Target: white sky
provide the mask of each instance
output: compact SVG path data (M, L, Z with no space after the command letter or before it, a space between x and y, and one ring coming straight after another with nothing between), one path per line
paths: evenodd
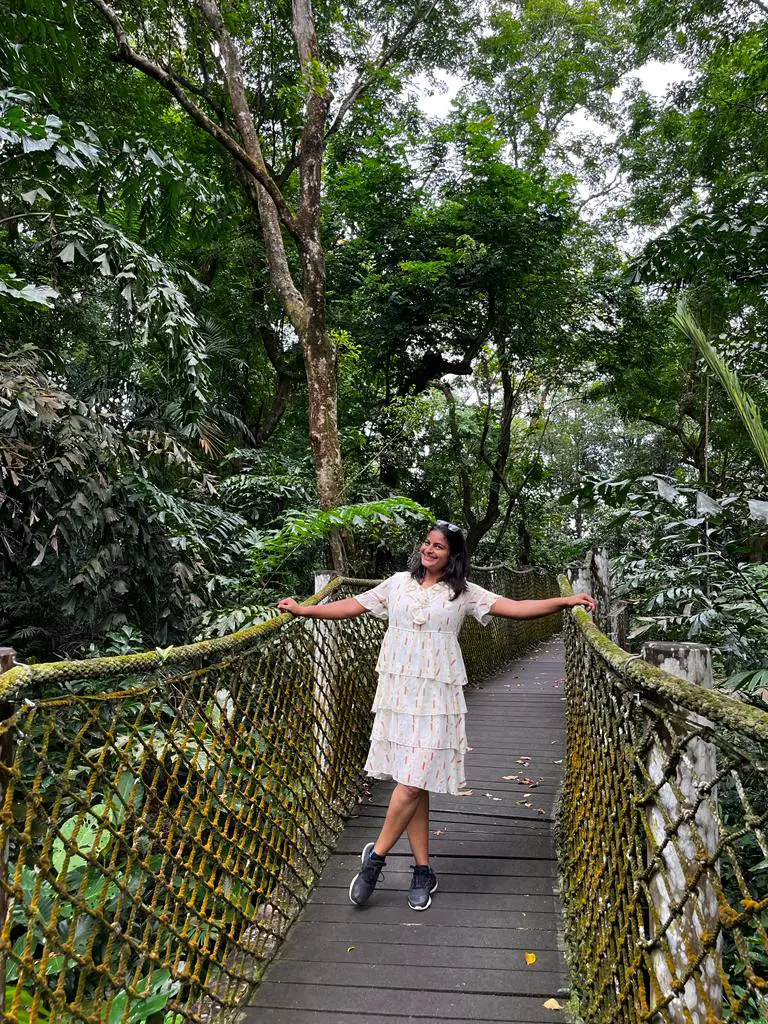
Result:
M684 65L677 63L664 63L656 61L651 61L631 73L627 78L639 78L643 87L653 96L659 98L663 97L670 85L691 77ZM426 79L416 79L416 86L422 90L419 105L423 112L431 116L444 117L450 110L451 102L463 84L463 79L445 72L436 76L445 86L446 92L429 96Z

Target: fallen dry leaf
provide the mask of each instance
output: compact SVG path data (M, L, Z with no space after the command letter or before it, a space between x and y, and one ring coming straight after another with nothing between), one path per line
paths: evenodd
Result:
M561 758L560 760L556 760L552 763L559 765L563 763L563 761Z
M531 807L533 806L532 802L525 800L517 800L516 803L523 806L527 807Z
M447 830L443 829L438 829L440 830L435 830L431 832L432 835L437 837L441 836L445 834Z
M515 781L519 779L519 775L508 775L502 777L501 776L502 780L508 781L513 780Z
M527 777L525 777L521 780L521 784L529 787L530 788L535 788L541 783L539 782L544 780L542 778L538 783L534 780Z
M355 946L351 946L347 948L347 951L348 953L354 950L355 948Z
M562 1010L562 1006L555 998L551 998L543 1003L543 1007L548 1009L555 1010Z
M525 960L528 965L532 965L536 963L537 957L535 953L531 952L525 952Z
M545 810L541 808L537 808L537 813L541 815L545 815L546 813L546 811Z

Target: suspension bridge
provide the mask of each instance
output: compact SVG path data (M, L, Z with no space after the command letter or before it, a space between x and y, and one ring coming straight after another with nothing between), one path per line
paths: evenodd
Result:
M248 1022L499 1021L526 1024L561 1018L566 1007L588 1022L744 1022L768 1020L768 713L688 681L623 652L579 609L545 619L466 624L460 640L470 680L466 793L433 799L431 849L441 885L428 912L416 915L404 903L409 859L404 845L394 848L375 898L362 910L346 903L346 890L364 842L378 831L388 787L362 779L382 622L367 616L342 622L276 619L226 637L131 656L8 668L0 677L0 959L2 1019L19 1024L81 1021L102 1024L173 1024L244 1019ZM473 575L485 587L517 599L552 596L559 584L544 571L516 572L500 567ZM335 578L313 600L352 595L372 582Z

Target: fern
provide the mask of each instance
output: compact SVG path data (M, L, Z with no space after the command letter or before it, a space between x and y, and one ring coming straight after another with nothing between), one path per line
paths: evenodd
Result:
M434 516L428 509L405 497L396 497L341 507L325 511L287 512L285 525L278 531L262 539L251 551L251 563L255 577L260 578L274 571L292 556L317 542L323 541L333 530L346 530L352 533L362 530L377 531L385 527L402 526L409 520L416 522L433 521Z
M229 634L269 620L276 617L280 614L274 606L259 604L252 604L234 608L216 609L205 612L200 619L201 630L194 639L198 641Z

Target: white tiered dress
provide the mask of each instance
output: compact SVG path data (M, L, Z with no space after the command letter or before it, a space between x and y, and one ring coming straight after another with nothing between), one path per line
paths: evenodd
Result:
M370 747L365 769L369 777L388 779L434 792L456 794L464 785L464 757L467 747L465 728L466 705L462 688L468 680L457 636L467 615L472 615L484 626L490 621L490 609L499 596L469 582L466 591L452 601L449 586L443 582L425 589L407 572L397 573L374 588L356 596L361 605L377 617L390 620L376 665L379 681L373 704L375 714Z

